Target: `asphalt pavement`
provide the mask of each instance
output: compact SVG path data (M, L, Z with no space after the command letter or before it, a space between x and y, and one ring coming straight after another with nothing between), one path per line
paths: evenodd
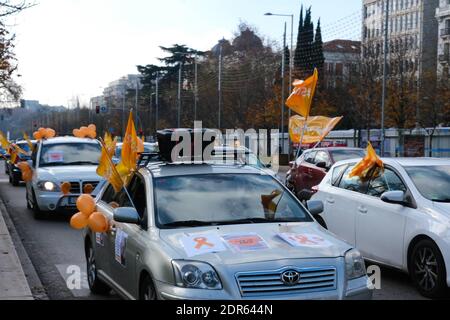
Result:
M17 187L10 185L4 173L4 163L0 160L0 199L5 205L9 216L18 234L16 242L21 240L21 244L15 243L16 247L23 245L25 252L21 254L19 249L19 257L22 263L29 258L31 264L28 269L32 268L36 271L39 281L35 281L31 285L33 296L42 298L44 292L50 300L57 300L80 299L84 300L113 299L119 299L113 293L107 297L91 295L87 286L85 261L83 249L83 241L81 232L71 228L69 224L69 217L57 217L42 221L38 221L34 219L31 211L27 209L26 205L24 185ZM412 300L423 299L413 286L408 276L398 271L385 268L381 268L381 289L374 292L374 299L383 300ZM29 282L33 281L32 277L28 277ZM24 268L26 273L28 268Z

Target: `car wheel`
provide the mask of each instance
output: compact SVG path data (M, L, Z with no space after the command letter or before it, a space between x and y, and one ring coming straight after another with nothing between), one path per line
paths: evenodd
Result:
M98 278L97 273L97 269L94 250L90 244L89 244L86 249L87 274L88 282L89 287L91 292L95 294L106 295L111 291L110 287Z
M157 297L155 288L152 280L150 276L146 275L141 281L139 291L139 299L141 300L148 301L157 300Z
M446 278L446 272L444 260L440 251L436 244L430 240L423 240L414 246L410 259L410 271L413 282L423 296L430 298L441 298L447 289Z
M38 204L37 203L36 197L34 192L32 189L32 207L34 218L37 220L41 220L46 218L46 214L42 211L40 209Z
M11 176L13 177L10 177L12 185L15 187L19 186L20 184L20 182L18 178L13 175Z

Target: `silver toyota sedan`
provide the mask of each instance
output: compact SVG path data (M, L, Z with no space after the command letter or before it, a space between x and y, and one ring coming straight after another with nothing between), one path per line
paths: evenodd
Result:
M107 216L111 224L109 233L99 234L86 229L84 237L89 286L92 292L99 294L108 292L112 289L125 299L229 300L320 299L371 299L372 295L363 259L359 252L321 227L312 216L323 212L322 202L309 202L309 211L278 181L268 172L251 166L239 165L152 163L135 174L127 188L129 195L124 190L116 194L111 186L106 185L97 198L97 210Z

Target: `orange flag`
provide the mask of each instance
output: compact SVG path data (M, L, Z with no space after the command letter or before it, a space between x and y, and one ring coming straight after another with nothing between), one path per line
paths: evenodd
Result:
M344 117L331 118L320 116L309 117L306 122L306 128L305 125L305 118L298 115L291 117L289 125L289 130L292 141L297 144L316 144L322 142L326 137L336 126ZM302 132L305 127L302 143L300 142L301 138Z
M370 142L369 143L367 149L367 154L365 158L359 163L355 166L349 175L350 178L354 177L358 177L362 180L367 180L371 178L375 178L379 176L384 170L384 165L381 159L377 156L376 152Z
M123 181L112 160L108 153L108 149L104 142L101 140L102 148L102 153L97 171L97 175L104 177L113 187L116 192L119 192L123 187Z
M7 140L2 131L0 131L0 145L4 150L8 150L8 149L10 146L10 142Z
M314 75L304 81L298 80L293 83L294 89L291 95L286 102L286 105L295 112L301 115L306 118L309 117L311 109L312 102L314 97L319 75L317 69L314 70Z
M117 167L117 170L125 181L132 171L135 171L137 166L138 148L139 143L133 118L133 114L134 113L130 112L127 128L122 146L121 161Z

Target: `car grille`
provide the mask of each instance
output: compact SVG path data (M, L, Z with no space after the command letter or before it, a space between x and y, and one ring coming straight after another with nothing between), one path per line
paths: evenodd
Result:
M70 182L71 186L70 191L70 193L75 194L79 194L80 192L80 183L78 182Z
M236 275L242 297L259 297L277 295L297 294L335 290L337 285L337 275L336 268L332 267L326 267L324 268L307 268L303 269L291 268L286 268L275 271L240 273ZM300 279L298 283L293 285L288 285L283 282L282 275L287 271L294 271L298 272Z

